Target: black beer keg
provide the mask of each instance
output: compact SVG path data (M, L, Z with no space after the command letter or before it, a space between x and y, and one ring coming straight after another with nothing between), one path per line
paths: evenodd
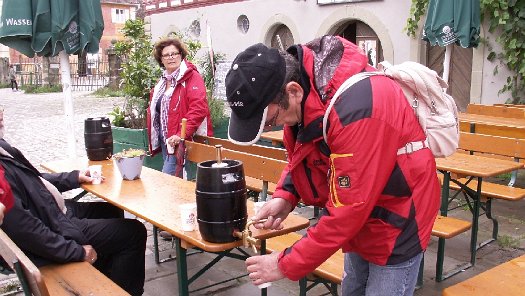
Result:
M113 149L113 143L111 127L110 120L105 117L98 117L96 118L89 118L85 119L84 132L85 147L87 153L88 159L94 161L103 160L111 158Z
M217 162L212 160L202 162L197 165L196 193L197 213L197 219L201 235L203 239L210 242L219 243L231 242L238 239L232 234L236 231L240 231L244 230L248 218L247 211L247 197L246 186L242 162L234 160L224 160L222 164L228 164L220 167L213 167Z

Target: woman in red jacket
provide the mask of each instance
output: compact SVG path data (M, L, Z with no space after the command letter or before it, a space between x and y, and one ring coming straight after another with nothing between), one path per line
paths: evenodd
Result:
M194 134L212 136L213 132L209 108L206 96L206 88L202 78L194 65L186 59L188 52L185 45L177 38L165 38L155 43L153 55L155 59L164 70L162 76L152 91L147 115L148 131L150 146L150 151L152 155L162 152L164 163L162 172L174 175L177 167L176 155L168 155L167 145L175 148L181 140L181 118L187 118L186 138L191 139Z

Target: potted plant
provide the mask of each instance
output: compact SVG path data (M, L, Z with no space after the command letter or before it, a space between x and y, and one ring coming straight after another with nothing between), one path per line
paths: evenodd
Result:
M123 179L128 180L134 180L140 178L142 168L144 159L146 156L145 150L139 149L125 149L113 155L116 164Z
M115 52L122 60L122 65L120 73L122 90L125 95L125 101L123 106L115 106L112 112L108 113L112 118L112 129L114 153L127 149L140 149L146 151L148 150L148 140L146 126L146 115L149 99L150 90L155 84L161 72L151 55L153 47L150 36L146 34L143 19L127 20L122 30L125 40L117 41L114 45ZM156 156L153 158L148 156L144 161L144 165L159 170L162 168L162 156Z

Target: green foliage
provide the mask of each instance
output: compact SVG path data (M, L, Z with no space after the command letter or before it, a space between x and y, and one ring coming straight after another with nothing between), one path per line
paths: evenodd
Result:
M114 106L113 110L109 113L112 119L112 124L115 126L120 127L124 127L125 125L126 113L118 106Z
M121 90L112 90L111 88L107 87L102 87L104 88L100 88L93 92L92 95L98 97L121 97L125 96L124 92Z
M516 238L509 235L502 234L504 235L499 235L497 241L498 245L503 248L519 248L520 246L520 238Z
M525 1L519 0L480 0L482 20L487 18L489 25L489 32L494 33L496 37L496 41L501 47L501 52L495 52L488 40L483 40L487 46L489 53L487 57L489 61L499 60L501 65L505 66L512 72L511 76L507 77L505 85L498 93L510 92L512 99L506 102L516 104L525 104L525 85L523 80L525 75L525 42L523 36L525 36ZM412 0L410 12L410 17L407 21L405 29L409 36L415 37L418 27L419 20L426 12L428 4L428 0ZM494 76L499 73L498 66L496 66L493 72Z
M114 154L113 157L113 158L117 159L124 158L129 158L138 157L146 155L146 151L142 149L138 149L130 148L129 149L125 149L120 152Z
M62 92L62 86L60 85L45 86L31 85L25 85L20 87L27 94L49 93L55 93Z
M507 67L513 74L507 78L505 84L499 93L510 92L512 99L510 102L514 104L525 104L525 84L523 80L525 76L525 41L523 37L525 34L525 1L511 0L480 0L483 19L487 19L489 26L488 30L496 35L496 41L502 48L502 52L495 52L491 46L489 46L489 59L497 58L501 64ZM497 66L494 72L497 73Z
M122 126L132 128L146 128L146 116L149 99L150 91L154 86L161 72L160 68L152 56L153 45L150 36L146 34L143 19L127 20L122 31L125 39L116 43L115 48L116 53L123 59L121 75L122 81L122 88L126 98L125 104L122 110L118 110L125 113L125 121L115 122L115 118L121 119L115 116L112 123L116 126Z
M410 10L410 16L404 29L407 32L408 36L415 37L421 17L426 13L428 6L428 0L412 0L412 2Z

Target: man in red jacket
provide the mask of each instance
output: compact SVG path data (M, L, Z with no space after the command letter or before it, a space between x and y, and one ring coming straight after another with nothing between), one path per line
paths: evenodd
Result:
M324 36L306 44L292 46L284 54L260 44L251 46L236 57L226 77L226 94L232 110L229 129L229 139L235 143L248 145L257 142L265 126L284 125L284 141L289 160L272 198L253 219L269 218L266 223L256 223L256 227L271 229L279 228L281 223L299 202L324 207L324 212L316 225L309 228L305 236L283 252L249 258L246 262L253 283L257 285L286 277L297 281L312 271L340 248L345 254L345 273L342 286L344 295L412 295L415 285L422 255L427 246L439 205L440 186L436 174L435 160L431 151L423 145L406 145L415 142L425 142L426 137L400 87L390 79L382 76L374 76L360 81L342 93L328 115L326 130L327 140L323 139L323 117L332 97L343 82L356 73L376 70L368 64L366 54L354 44L340 37Z

